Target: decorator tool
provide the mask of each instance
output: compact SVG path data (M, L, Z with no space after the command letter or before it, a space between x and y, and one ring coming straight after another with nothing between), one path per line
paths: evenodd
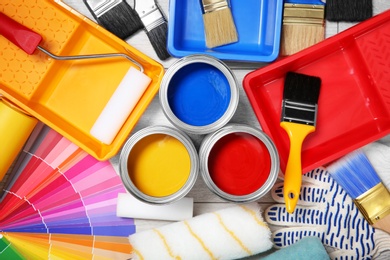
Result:
M145 219L154 220L177 221L182 221L193 217L193 206L194 202L193 198L185 197L175 202L170 203L165 205L154 205L147 203L141 201L130 194L126 193L119 193L118 195L116 213L117 217L128 218Z
M352 199L357 207L369 224L390 234L390 193L382 182L374 168L363 151L357 150L345 156L329 166L328 170L337 183L342 186Z
M129 37L139 30L143 28L143 25L139 17L133 8L124 0L83 0L85 4L91 13L98 23L111 32L120 38L125 39Z
M19 23L13 20L4 14L0 12L0 35L2 35L6 38L24 51L28 54L33 54L37 49L46 54L52 58L58 60L71 60L86 59L103 58L122 57L127 59L138 65L141 72L144 68L136 61L127 55L122 53L116 53L96 54L86 55L64 56L59 56L52 53L45 49L39 45L42 40L42 36Z
M390 134L390 101L388 93L390 60L390 9L376 15L316 44L297 53L274 62L247 74L243 81L243 86L262 129L274 142L280 155L281 171L285 172L290 148L288 137L285 132L280 126L281 104L285 74L289 71L294 71L309 75L315 75L321 78L321 107L318 112L317 125L321 127L321 131L317 131L306 139L302 147L302 172L307 173L319 167L330 163L358 148L384 137ZM369 100L376 102L366 102Z
M319 0L288 0L284 3L283 24L280 54L283 55L290 55L317 43L324 39L325 35L325 25L324 27L325 19L325 4Z
M326 0L326 19L330 21L338 21L353 22L357 22L365 20L373 16L373 5L372 0Z
M129 236L129 241L133 248L132 259L236 259L240 259L244 257L254 255L271 249L273 245L270 240L271 232L267 224L262 218L260 206L256 203L229 207L216 211L199 215L187 220L170 224L157 228L135 233Z
M167 21L163 14L163 13L155 0L135 0L135 10L138 14L144 26L147 35L156 53L161 60L165 60L170 57L170 55L167 50L167 32L168 28Z
M302 178L301 153L302 144L307 135L315 131L317 115L318 100L320 92L321 78L293 72L287 72L285 79L283 95L281 121L280 125L288 134L290 142L290 152L285 172L284 189L284 195L287 211L292 214L297 204L300 191Z
M226 0L202 0L201 2L203 13L203 18L206 41L206 47L211 48L236 42L238 41L238 37L236 28L230 7L230 1Z
M140 71L131 67L121 82L91 129L91 135L107 145L111 143L136 104L149 84L151 79ZM55 59L64 60L102 58L116 57L117 56L126 58L138 65L141 71L143 71L142 66L127 55L120 53L86 55L68 56L57 56L42 48L39 44L42 40L41 36L24 26L16 22L0 12L0 33L27 53L32 55L36 48Z

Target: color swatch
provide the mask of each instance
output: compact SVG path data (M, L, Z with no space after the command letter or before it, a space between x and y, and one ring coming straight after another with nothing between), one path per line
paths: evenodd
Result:
M35 129L15 163L0 203L0 230L6 239L25 257L72 259L86 259L100 257L114 259L118 257L124 259L123 254L129 254L131 250L127 237L136 231L133 219L118 218L116 214L117 194L126 192L120 178L109 161L99 161L89 155L74 144L45 125L39 124Z

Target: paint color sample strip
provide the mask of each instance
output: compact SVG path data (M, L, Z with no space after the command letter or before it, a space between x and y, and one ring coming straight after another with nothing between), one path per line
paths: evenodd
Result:
M23 255L19 253L15 247L2 235L0 233L0 255L2 259L6 259L19 260L26 259Z
M109 161L99 161L86 153L65 138L46 126L38 125L32 134L13 169L17 177L10 186L6 187L3 199L0 203L0 208L3 213L0 217L0 225L2 233L12 244L15 248L30 258L45 258L49 256L53 258L82 259L94 257L94 259L106 259L112 256L120 256L126 259L131 249L127 239L128 236L136 231L133 219L127 218L120 218L116 216L117 194L126 192L121 180Z
M95 259L101 257L112 259L128 259L132 248L128 241L128 237L100 236L72 235L52 234L16 233L8 233L5 235L11 238L14 245L19 248L23 252L27 252L32 251L34 247L41 249L37 251L42 258L47 258L48 255L53 258L58 257L68 257L65 259ZM32 241L29 246L25 248L22 247L27 243L23 242L28 240Z

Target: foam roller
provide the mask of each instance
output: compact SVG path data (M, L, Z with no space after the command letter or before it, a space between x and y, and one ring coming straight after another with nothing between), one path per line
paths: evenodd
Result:
M198 260L207 259L236 259L257 254L271 249L273 245L270 238L271 232L268 226L263 220L260 207L257 203L235 206L210 213L202 214L188 220L166 225L161 227L133 234L129 236L130 243L133 248L132 259L157 259L161 260L168 259L194 259Z
M193 198L189 198L185 197L176 202L171 203L166 205L153 205L146 203L140 201L130 194L126 193L118 193L117 209L116 213L118 217L132 218L143 219L158 220L175 221L179 221L189 219L193 217Z
M90 131L91 135L103 143L108 145L111 144L124 123L150 83L151 79L143 73L132 67L130 69L124 77L119 85L98 117Z

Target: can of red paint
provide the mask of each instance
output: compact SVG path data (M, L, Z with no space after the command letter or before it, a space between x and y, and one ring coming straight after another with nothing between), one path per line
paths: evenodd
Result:
M164 113L170 122L178 128L188 133L195 134L208 134L226 125L235 113L239 100L239 91L237 81L233 73L227 65L218 59L208 55L201 55L197 54L184 57L180 59L170 66L163 77L159 92L160 103Z
M279 157L276 147L270 138L263 132L253 127L240 124L229 124L213 133L206 136L202 142L199 150L200 170L203 179L210 190L223 199L232 202L247 202L254 201L265 195L272 187L276 181L280 166Z

